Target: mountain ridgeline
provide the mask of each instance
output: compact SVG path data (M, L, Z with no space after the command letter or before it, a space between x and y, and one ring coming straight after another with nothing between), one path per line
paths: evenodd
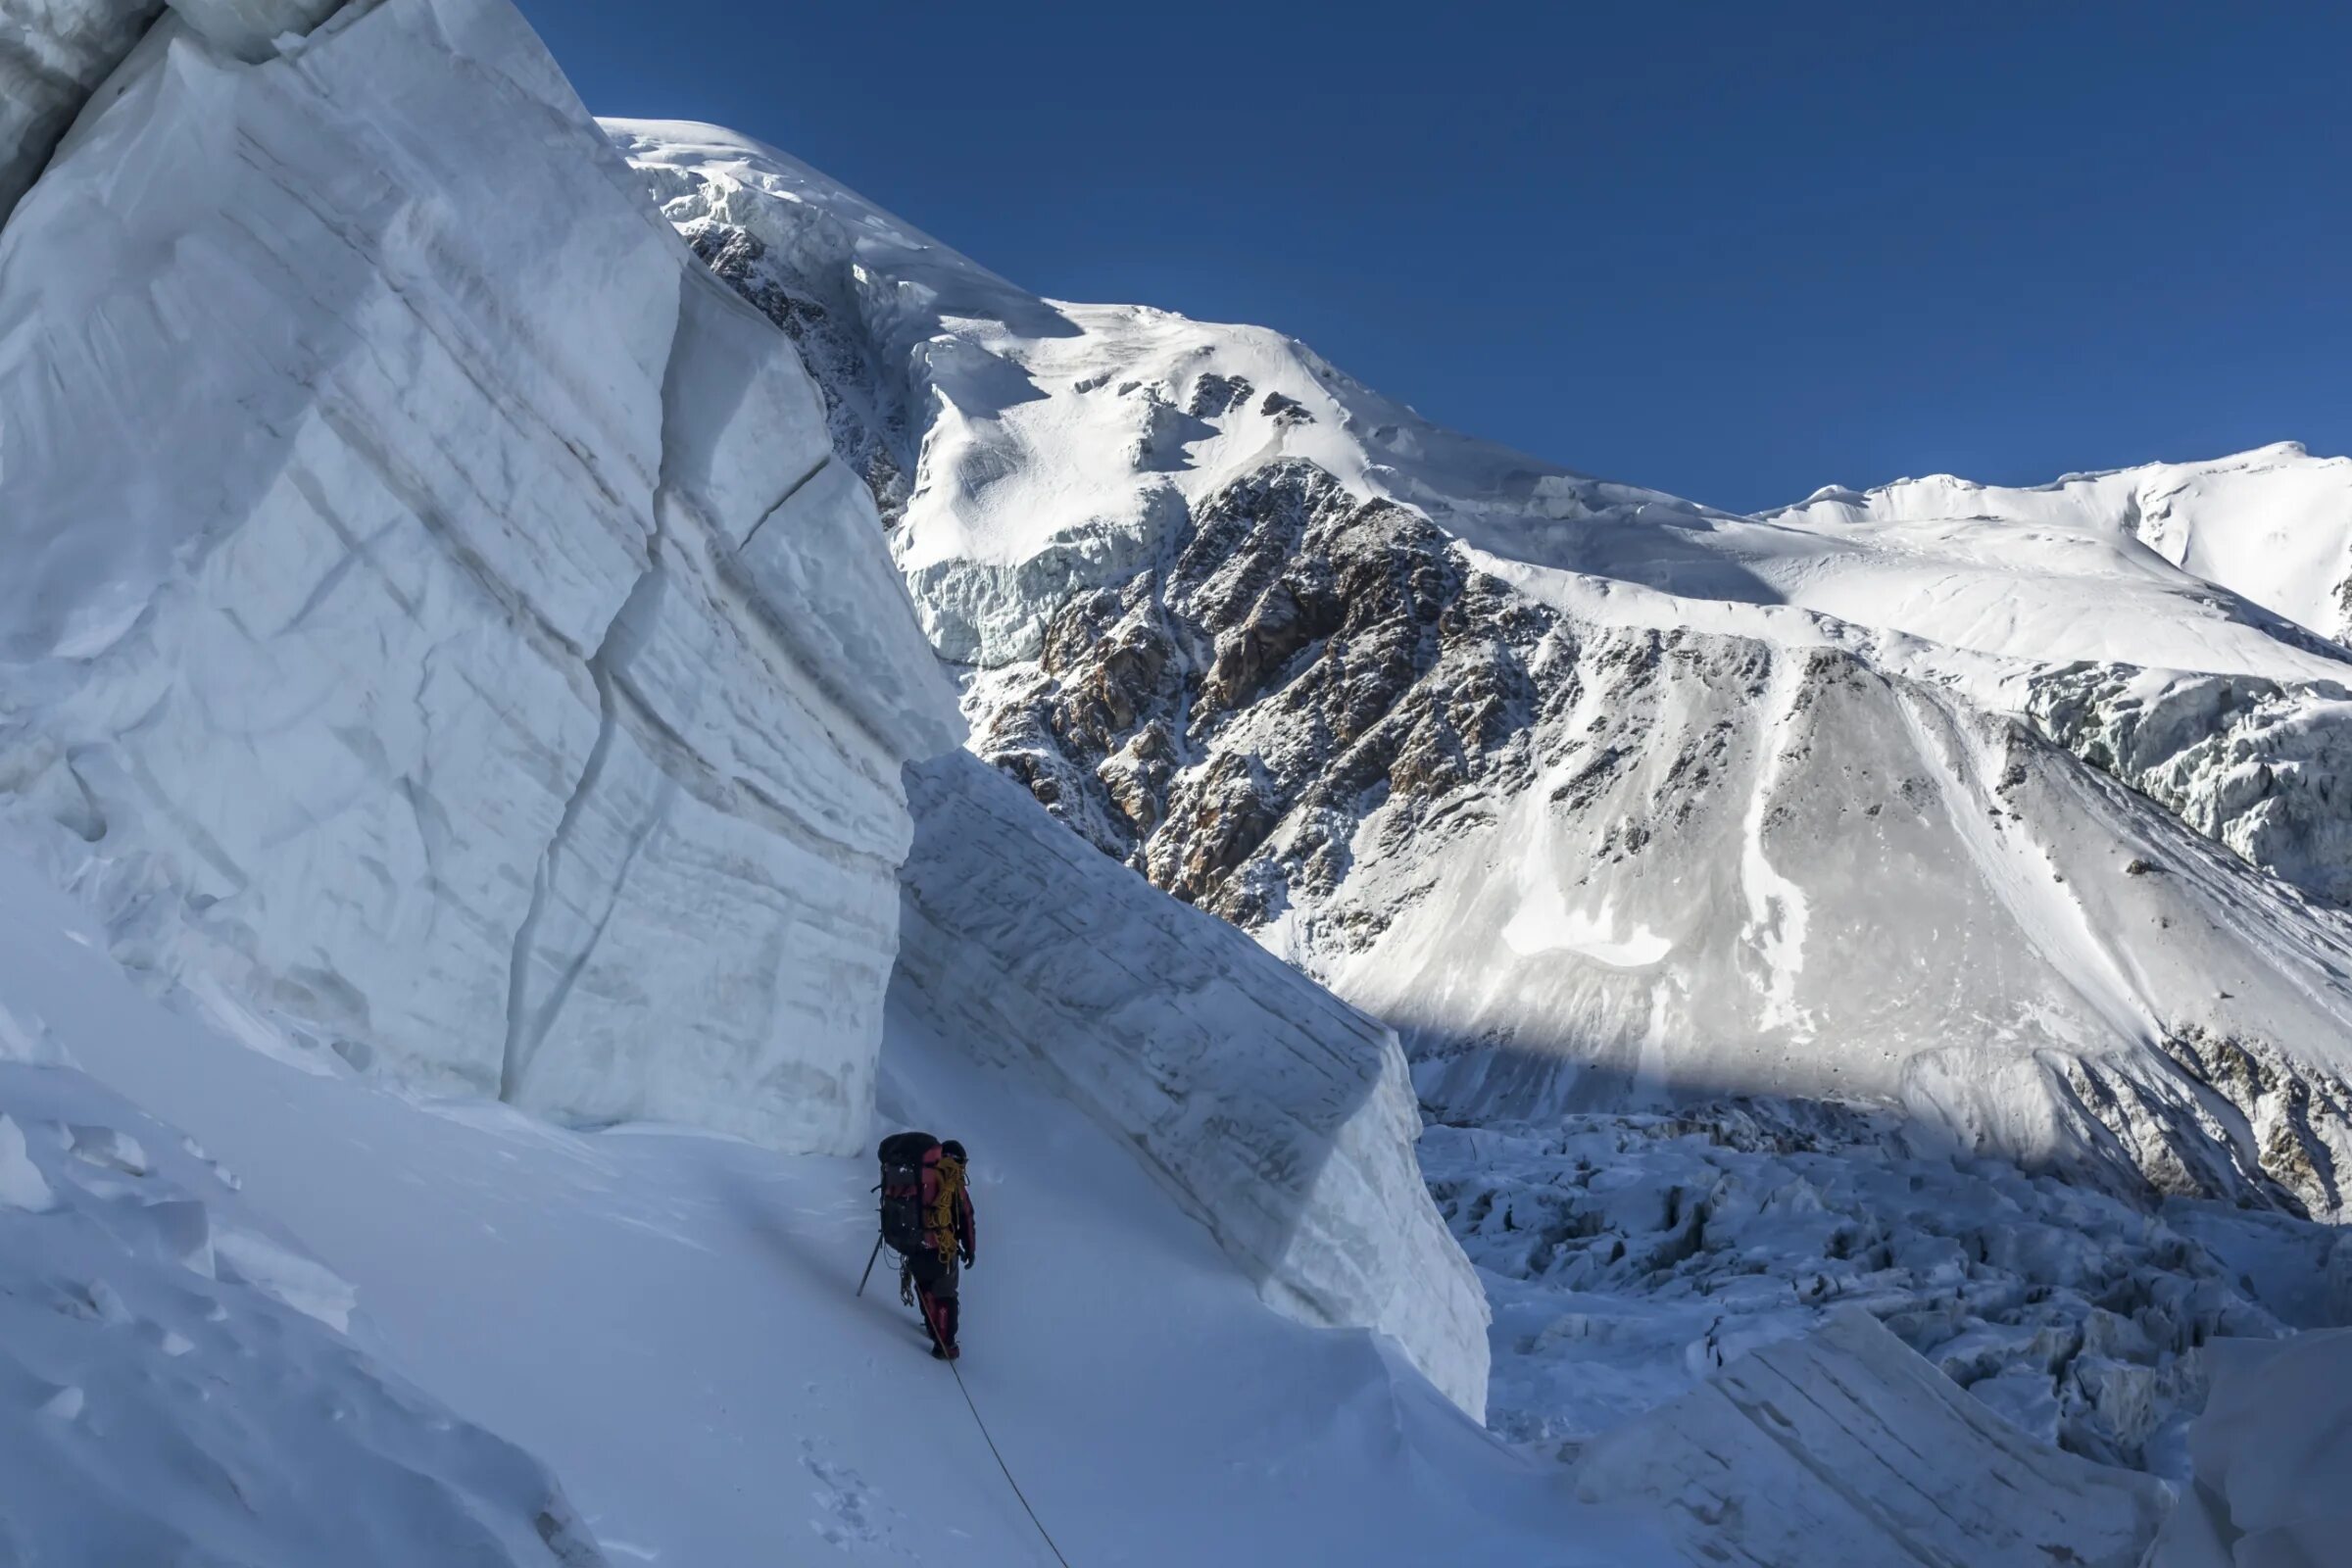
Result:
M1755 1095L1888 1111L1927 1134L2124 1192L2194 1195L2331 1221L2352 1212L2352 655L2340 641L2352 576L2352 464L2278 446L2218 463L2083 476L2030 492L1923 480L1748 518L1578 475L1432 427L1276 333L1032 298L782 155L705 128L609 123L690 244L797 340L825 392L837 450L869 477L933 646L962 666L971 744L1089 841L1175 895L1225 916L1406 1035L1426 1107L1439 1118L1489 1123ZM2281 535L2308 569L2273 570Z

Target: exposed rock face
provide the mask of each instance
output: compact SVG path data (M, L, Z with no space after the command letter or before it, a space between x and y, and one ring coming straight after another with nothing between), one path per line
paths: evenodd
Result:
M17 566L0 585L0 773L11 807L70 832L67 868L112 910L122 955L254 1000L354 1063L566 1116L698 1122L801 1151L862 1147L898 923L896 871L911 833L899 772L961 733L860 479L833 458L821 402L787 342L679 246L517 15L501 0L401 0L354 10L284 56L256 64L176 20L156 28L0 232L0 541ZM266 6L205 6L205 26L284 22Z

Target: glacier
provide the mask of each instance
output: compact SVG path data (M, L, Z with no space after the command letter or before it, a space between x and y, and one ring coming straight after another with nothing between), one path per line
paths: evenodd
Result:
M962 722L888 550L869 476L835 457L830 411L790 341L695 262L505 0L398 0L338 10L204 5L147 13L0 231L0 544L21 566L0 589L0 809L21 852L98 912L108 953L185 1015L327 1082L359 1072L409 1098L493 1101L579 1127L661 1122L747 1139L782 1152L842 1156L875 1138L886 997L902 939L901 869L915 839L904 764L956 748ZM1417 1126L1396 1042L1258 950L1116 870L1065 857L1053 826L1004 841L1041 897L1152 933L1169 976L1104 1056L1031 1063L1116 1132L1275 1305L1315 1325L1391 1337L1358 1370L1378 1382L1430 1380L1475 1415L1484 1407L1485 1304L1411 1158ZM932 972L963 1051L1003 1061L1028 1050L1022 975ZM1184 1012L1185 963L1233 975L1213 1030ZM1082 949L1065 972L1077 988L1129 977ZM1163 1113L1120 1095L1156 1072Z

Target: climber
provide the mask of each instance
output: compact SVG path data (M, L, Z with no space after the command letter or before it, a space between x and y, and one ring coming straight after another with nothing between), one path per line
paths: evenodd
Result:
M935 1141L927 1134L909 1132L884 1139L878 1153L882 1169L880 1216L882 1237L902 1257L902 1298L919 1307L937 1358L954 1360L958 1356L959 1271L975 1259L975 1229L963 1146L955 1140Z

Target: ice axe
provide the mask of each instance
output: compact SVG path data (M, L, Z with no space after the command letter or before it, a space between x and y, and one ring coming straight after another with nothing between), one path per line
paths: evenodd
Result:
M883 1243L883 1238L878 1235L873 1249L857 1292L857 1298L861 1298Z

